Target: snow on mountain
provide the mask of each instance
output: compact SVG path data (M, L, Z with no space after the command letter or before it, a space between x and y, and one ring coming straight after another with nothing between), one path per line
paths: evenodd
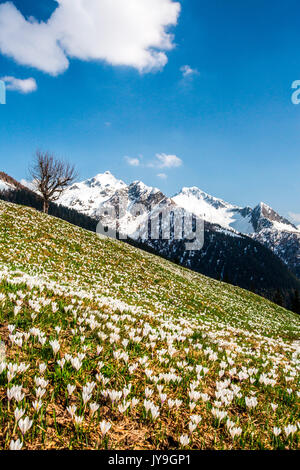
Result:
M262 202L252 210L252 223L254 227L256 232L266 229L270 229L281 232L281 231L290 232L296 232L298 231L297 227L274 211L271 207Z
M134 239L141 237L143 233L145 238L147 238L148 228L148 220L153 208L155 208L162 200L166 199L165 195L157 188L147 186L140 181L136 181L131 184L117 189L111 197L100 203L103 207L114 208L119 217L118 224L118 228L120 232L129 236ZM115 222L106 217L109 223L108 225L112 227Z
M5 182L1 180L0 181L0 191L6 191L12 189L12 186Z
M286 219L282 217L266 204L262 202L253 209L249 207L242 208L228 203L221 199L212 196L195 187L184 188L172 198L177 205L187 210L191 211L196 215L203 218L208 222L219 225L224 228L234 230L241 233L254 236L255 233L265 229L271 229L277 231L296 232L300 230Z
M92 178L85 181L73 184L63 193L59 200L59 203L91 217L97 218L101 205L113 196L118 191L127 188L127 185L122 181L117 179L107 170L104 174L99 174Z
M29 181L25 179L21 179L20 182L21 185L26 188L34 192L38 192L37 191L36 187L33 181Z
M251 209L249 208L243 209L228 203L220 199L214 197L195 187L184 188L171 199L179 206L201 218L213 224L217 224L226 229L235 231L246 234L250 234L254 232L253 226L251 222Z
M173 199L177 205L190 210L196 215L203 218L207 222L221 226L225 230L233 230L237 232L248 236L264 245L272 251L300 278L300 229L286 219L282 217L266 204L262 202L253 209L249 207L241 208L209 195L198 188L193 187L191 188L183 188Z
M19 183L15 180L5 173L0 171L0 192L14 190L19 186Z
M158 215L162 203L169 207L180 207L187 213L193 213L196 217L206 220L211 230L233 236L245 235L263 244L277 255L300 277L300 229L281 216L265 203L261 203L254 208L246 207L242 208L210 195L196 187L189 188L185 187L171 199L166 197L159 189L147 186L140 181L134 181L130 186L115 177L109 171L82 182L75 183L63 193L59 201L63 205L76 210L91 217L99 219L104 206L113 206L118 212L120 208L119 221L119 231L134 239L147 238L148 230L148 220ZM109 220L110 225L114 224L116 220Z
M147 232L148 218L152 208L158 204L165 196L158 188L150 187L139 181L134 181L132 184L128 185L121 180L116 179L108 170L105 173L96 175L95 177L82 182L73 184L62 195L59 200L60 204L76 210L91 217L103 220L103 208L114 208L119 217L118 224L118 230L122 233L126 234L134 238L138 238L140 232ZM109 214L104 218L111 228L115 226L115 218Z
M242 208L210 195L196 187L185 187L178 193L171 198L172 203L190 213L214 225L218 225L228 231L243 234L256 238L257 234L266 231L300 233L300 229L278 214L270 207L264 203L261 203L253 209L246 207ZM134 181L130 186L115 177L107 170L105 173L97 175L93 178L72 185L64 192L59 201L63 205L95 218L99 216L101 207L108 202L116 207L122 198L127 206L122 208L124 220L131 223L131 232L134 228L132 224L137 215L133 213L136 204L143 204L149 214L153 207L167 197L157 188L146 186L142 181Z

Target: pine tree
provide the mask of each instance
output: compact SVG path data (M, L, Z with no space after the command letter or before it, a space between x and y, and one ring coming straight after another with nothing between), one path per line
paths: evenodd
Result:
M300 298L299 291L297 290L294 291L294 297L293 295L291 310L296 313L299 314L300 314Z
M279 288L278 288L274 296L273 302L280 306L284 306L284 303L282 294Z

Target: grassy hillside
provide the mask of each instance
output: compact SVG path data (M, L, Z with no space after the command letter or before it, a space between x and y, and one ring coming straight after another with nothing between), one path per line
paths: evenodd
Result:
M72 448L155 449L200 448L228 449L298 448L300 443L299 383L300 317L246 291L207 278L117 241L100 239L94 234L33 210L0 201L0 336L3 342L0 356L0 448L9 448L11 442L20 439L24 449ZM25 416L29 418L29 429L22 435L26 428ZM273 427L280 428L280 434L275 436ZM105 434L106 422L111 426Z

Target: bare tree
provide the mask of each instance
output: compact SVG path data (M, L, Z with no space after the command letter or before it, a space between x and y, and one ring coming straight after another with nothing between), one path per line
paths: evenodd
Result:
M32 178L36 189L41 195L43 199L43 212L48 213L50 201L58 200L60 196L72 182L76 179L77 175L75 171L75 167L59 159L56 159L51 153L37 151L35 157L32 167L30 169L30 174Z

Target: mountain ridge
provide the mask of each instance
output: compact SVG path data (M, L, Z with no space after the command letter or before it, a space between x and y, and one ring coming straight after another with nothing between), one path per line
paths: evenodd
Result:
M300 280L300 229L263 202L252 208L250 206L242 207L229 203L222 199L213 196L195 186L191 187L184 187L172 197L167 197L157 188L149 187L139 180L127 185L122 181L116 179L109 171L101 175L108 175L111 183L107 189L102 187L103 192L90 205L86 202L87 196L77 193L75 198L70 204L70 197L76 184L70 187L60 200L61 204L75 208L92 217L97 217L97 209L115 195L119 189L120 181L122 190L126 192L128 188L132 188L130 196L131 203L146 203L149 209L150 194L152 191L162 196L153 199L157 201L164 198L168 201L174 202L177 206L215 226L219 226L227 231L245 235L266 246L281 259ZM134 189L139 185L144 188L143 198L139 192L134 193ZM88 192L86 185L87 180L81 183L82 191ZM132 219L131 222L131 235L135 232L132 228ZM149 197L144 197L147 192Z

